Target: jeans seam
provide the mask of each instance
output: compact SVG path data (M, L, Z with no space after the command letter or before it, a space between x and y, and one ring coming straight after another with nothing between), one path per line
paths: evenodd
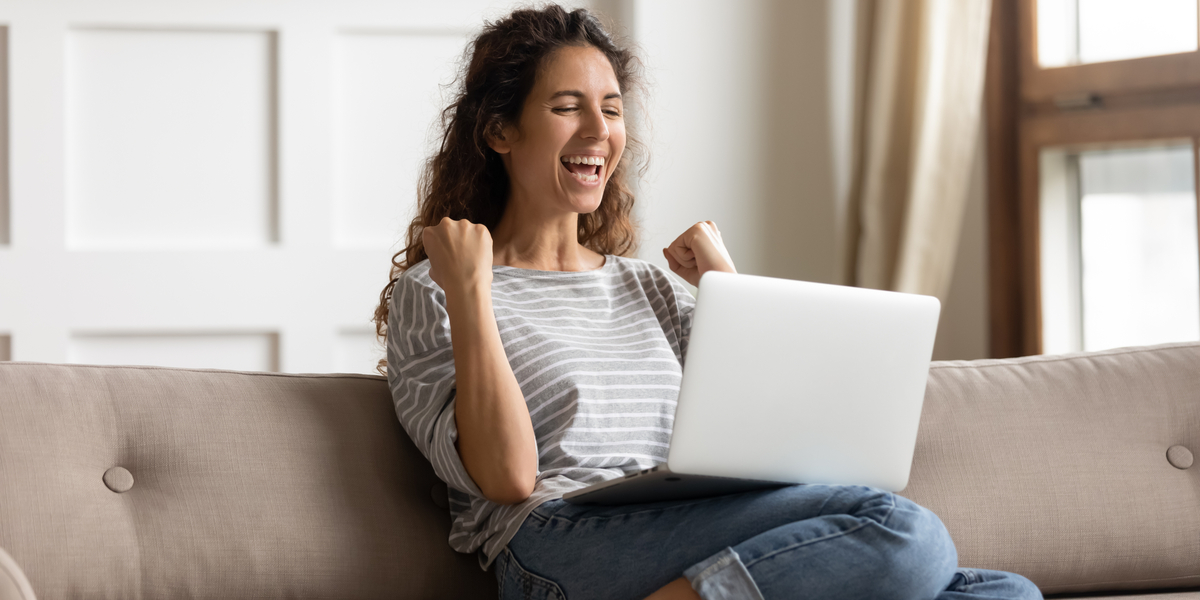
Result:
M896 508L896 496L890 493L888 496L890 502L890 506L887 511L887 512L881 520L880 523L881 525L886 526L891 516L893 515Z
M801 547L847 535L854 533L872 524L877 524L885 527L887 521L893 513L895 508L894 496L892 496L891 506L888 510L886 515L878 522L869 519L865 522L851 529L808 540L777 549L770 552L751 561L742 561L747 569L751 566L755 564L784 552L790 551Z
M691 585L693 590L709 599L714 592L722 599L731 598L763 600L762 594L753 578L735 550L728 547L711 557L684 571L684 577ZM713 561L697 573L691 573L697 566L708 561Z
M825 541L851 534L869 525L871 523L863 523L851 529L808 540L777 549L773 551L748 562L743 562L747 568L755 564L784 552L823 541Z
M716 572L729 566L735 558L731 555L723 557L707 567L695 576L696 580L702 581L710 577Z
M532 517L537 519L540 523L544 524L548 523L548 518L544 516L537 513L536 507L527 515L526 519Z
M887 512L879 522L882 525L886 525L893 513L896 507L895 494L886 494L890 505ZM856 504L847 512L841 514L852 514L856 512L865 504L871 501L870 499L864 499Z
M509 569L515 567L517 577L524 582L529 582L530 586L534 584L542 585L547 587L549 592L555 597L561 599L565 598L565 594L562 590L558 582L546 577L531 572L523 565L520 562L512 551L506 547L501 551L509 553L507 558L509 565Z

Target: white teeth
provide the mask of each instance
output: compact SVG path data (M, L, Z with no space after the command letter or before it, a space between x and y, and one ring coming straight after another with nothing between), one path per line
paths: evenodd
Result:
M598 156L569 156L563 157L562 161L564 162L576 164L599 165L604 165L604 157Z
M571 173L571 175L580 180L584 182L591 183L598 181L599 177L597 174L585 175Z

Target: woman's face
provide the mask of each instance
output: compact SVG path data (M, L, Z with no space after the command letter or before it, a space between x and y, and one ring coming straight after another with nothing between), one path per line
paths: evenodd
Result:
M491 140L492 147L502 155L512 183L514 200L535 203L544 210L590 213L600 205L605 185L620 159L626 141L622 101L618 83L612 67L603 53L591 46L567 46L556 51L547 58L524 104L518 127L504 127L504 140Z

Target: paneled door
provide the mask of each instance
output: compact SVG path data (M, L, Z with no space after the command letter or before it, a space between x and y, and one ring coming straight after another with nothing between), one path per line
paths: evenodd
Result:
M0 360L157 365L299 372L371 372L381 353L369 321L414 204L417 172L431 142L432 126L470 34L488 17L504 15L512 2L211 0L26 0L0 2Z

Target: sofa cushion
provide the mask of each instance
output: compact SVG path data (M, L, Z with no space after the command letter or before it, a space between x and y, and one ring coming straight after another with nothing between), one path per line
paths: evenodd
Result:
M1030 357L1018 359L934 363L931 369L910 485L902 494L934 510L946 524L958 546L962 565L1015 571L1029 577L1047 593L1190 587L1200 585L1200 465L1179 469L1168 458L1168 449L1180 445L1194 454L1200 451L1200 344L1188 343L1075 355Z
M448 547L449 516L429 499L435 475L398 425L385 381L379 377L350 375L290 375L132 367L105 367L0 362L0 543L23 569L41 598L292 597L494 598L494 580L478 568L475 557L455 553Z

